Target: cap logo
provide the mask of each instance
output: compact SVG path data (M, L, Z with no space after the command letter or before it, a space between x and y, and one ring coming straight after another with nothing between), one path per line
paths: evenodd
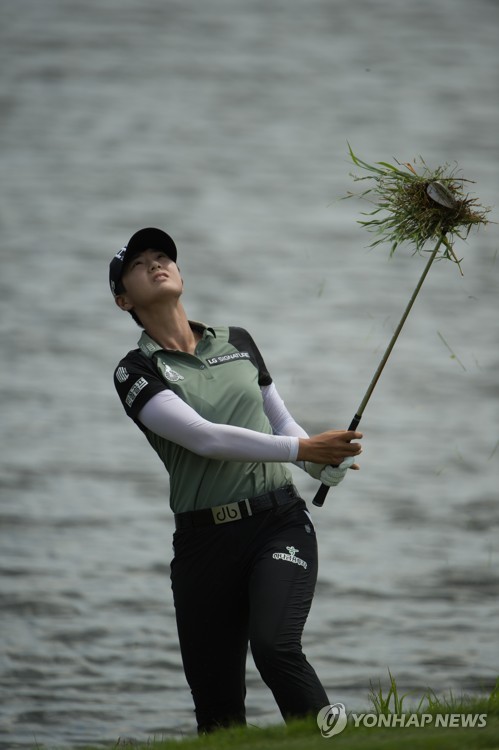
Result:
M123 261L123 258L126 251L126 246L124 246L116 253L115 258L120 259L118 260Z

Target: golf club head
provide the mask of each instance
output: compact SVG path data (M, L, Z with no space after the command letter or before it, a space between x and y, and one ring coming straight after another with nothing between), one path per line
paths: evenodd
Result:
M438 181L434 181L429 183L426 189L427 194L434 202L443 207L451 209L456 207L457 203L452 193L445 185Z

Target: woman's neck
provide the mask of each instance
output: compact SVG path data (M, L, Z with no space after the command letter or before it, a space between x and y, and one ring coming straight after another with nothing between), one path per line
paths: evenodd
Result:
M193 354L197 344L201 337L199 332L191 328L184 309L180 302L174 309L165 310L164 308L155 313L154 311L149 311L145 318L141 317L141 321L147 334L163 348L173 350L182 351Z

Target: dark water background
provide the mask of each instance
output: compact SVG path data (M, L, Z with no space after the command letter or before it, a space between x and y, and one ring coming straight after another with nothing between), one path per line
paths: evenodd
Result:
M366 250L370 238L356 222L365 206L358 201L337 202L352 186L346 141L367 161L422 158L431 166L457 161L483 205L497 205L499 108L498 6L495 0L264 1L192 0L4 0L0 6L1 106L1 220L0 323L1 346L0 557L0 747L60 746L193 732L191 700L180 665L169 582L172 525L164 471L138 431L125 417L110 380L115 363L137 341L138 329L114 307L106 282L109 258L139 226L161 225L174 235L186 284L185 305L192 319L246 326L253 334L290 409L309 432L348 425L425 263L406 248L389 262L387 249ZM304 644L333 701L343 701L349 710L366 707L369 682L386 684L389 667L403 689L480 693L491 688L499 671L499 533L498 232L492 225L457 246L465 274L443 261L432 270L363 421L365 444L361 472L351 477L314 513L321 549L320 581ZM248 659L248 716L257 725L280 720L273 699ZM317 485L296 469L296 483L310 500Z

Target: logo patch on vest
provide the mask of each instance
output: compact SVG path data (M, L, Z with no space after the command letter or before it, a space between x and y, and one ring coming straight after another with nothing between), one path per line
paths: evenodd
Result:
M129 374L126 368L121 366L116 370L116 379L121 383L125 382L128 378Z
M127 395L126 400L127 407L131 407L136 398L140 391L148 385L148 381L145 378L141 377L134 384L130 389Z
M214 366L226 363L243 359L250 359L250 353L245 351L241 352L237 351L229 354L213 357L207 358L207 362L209 366Z
M184 376L172 369L167 363L161 362L161 370L163 375L168 381L172 382L176 382L182 380L184 380Z

